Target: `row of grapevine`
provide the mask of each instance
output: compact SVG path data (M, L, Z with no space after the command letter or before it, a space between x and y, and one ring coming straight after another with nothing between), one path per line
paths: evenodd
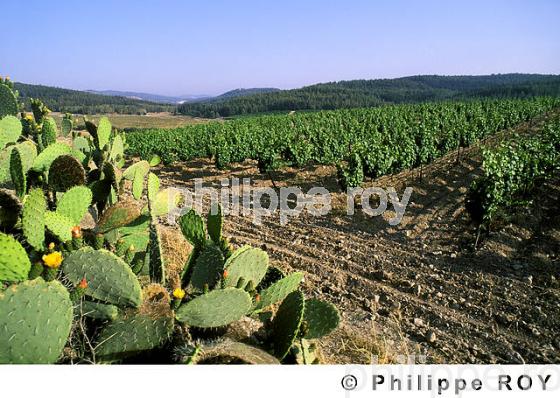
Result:
M555 171L560 170L560 119L556 119L547 123L538 134L530 137L517 135L495 148L487 148L483 154L483 168L484 174L473 183L467 196L466 207L475 222L488 225L497 213L504 209L523 201L535 186L553 175Z
M528 99L481 100L458 102L447 102L391 106L379 108L326 111L313 113L267 116L188 126L175 129L154 129L134 131L129 134L130 153L145 158L158 154L165 163L202 157L214 157L217 167L222 168L233 162L239 162L249 159L257 160L261 169L272 168L284 161L299 167L308 164L335 164L359 156L365 175L373 177L428 163L451 150L468 146L479 139L503 129L510 128L560 105L560 100L547 97Z

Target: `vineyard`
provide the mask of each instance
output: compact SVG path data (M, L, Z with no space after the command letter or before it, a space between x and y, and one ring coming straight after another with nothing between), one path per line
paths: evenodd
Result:
M260 117L223 122L217 122L168 130L162 129L139 130L128 135L129 153L145 158L158 154L165 163L190 160L203 157L213 158L217 168L224 168L233 163L251 159L257 161L262 172L272 170L284 165L301 167L311 164L339 164L344 168L344 162L351 160L349 170L344 170L346 175L362 174L372 178L427 164L452 150L466 147L500 130L507 129L560 105L559 99L545 97L525 100L486 100L393 106L369 109L326 111L315 113ZM359 185L361 178L354 178L351 185ZM348 185L343 178L343 186Z
M560 314L552 309L550 319L533 314L532 302L545 309L557 301L557 257L556 220L546 225L557 209L557 180L560 167L560 99L551 97L457 101L255 117L190 125L172 129L137 129L124 133L115 128L107 117L79 119L68 113L55 120L42 100L29 99L32 113L26 113L12 82L3 79L0 83L0 241L0 363L210 363L293 364L369 362L371 355L381 355L383 361L395 361L391 349L429 355L429 362L488 362L557 361L558 355L550 347L556 335ZM222 217L223 209L207 214L186 208L175 224L165 216L184 200L173 188L192 187L194 176L205 175L211 184L233 173L250 177L262 186L314 184L333 187L334 212L314 220L307 214L282 227L272 218L257 226L241 214ZM414 193L401 225L388 227L384 216L376 220L364 215L343 216L339 204L344 202L345 189L359 186L414 187ZM522 229L512 220L525 212L535 212L535 224ZM373 321L390 347L371 336ZM529 313L524 329L514 329L514 320ZM473 342L484 350L462 347ZM538 344L527 336L538 333Z

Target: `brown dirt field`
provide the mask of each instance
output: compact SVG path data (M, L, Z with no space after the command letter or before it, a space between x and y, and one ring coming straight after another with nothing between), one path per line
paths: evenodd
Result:
M442 363L560 363L560 290L559 286L560 220L558 209L560 194L560 178L539 187L539 199L528 209L521 209L495 227L493 232L479 243L478 251L473 249L476 232L464 209L465 192L481 167L480 146L476 145L461 153L460 162L456 162L457 154L452 153L423 169L423 178L419 180L419 170L408 171L366 182L366 186L395 187L400 198L406 186L412 186L413 192L403 222L394 228L388 225L387 216L371 218L358 210L354 216L347 216L344 209L346 197L336 185L336 168L320 166L299 170L288 168L272 174L277 186L296 185L305 191L312 186L325 186L332 192L333 210L326 216L314 217L304 213L284 226L279 225L278 214L265 219L262 225L254 225L250 217L229 215L225 219L225 233L235 245L249 244L265 248L273 264L287 271L305 271L304 289L307 296L327 299L338 306L343 320L341 327L321 343L328 363L370 363L375 355L378 362L402 362L409 355L419 355L415 362ZM203 177L205 186L218 186L220 177L251 177L255 186L272 186L270 179L259 174L254 162L234 165L229 171L219 171L209 161L201 160L170 166L162 166L157 170L163 185L192 187L194 177ZM535 132L542 118L533 126L521 125L519 131L529 133ZM502 132L482 144L491 145L512 132Z

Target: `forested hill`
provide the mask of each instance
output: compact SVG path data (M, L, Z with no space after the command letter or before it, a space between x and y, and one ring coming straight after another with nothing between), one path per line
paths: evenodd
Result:
M36 98L41 99L51 110L55 111L85 114L93 114L100 113L104 114L111 113L140 114L148 112L175 111L175 106L167 104L161 104L128 98L121 96L110 96L81 91L39 85L35 85L20 83L15 83L15 87L19 92L21 100L29 107L29 98Z
M475 97L527 97L541 95L560 95L560 75L514 74L499 74L482 76L441 76L433 75L415 76L392 79L360 80L345 81L317 84L297 89L276 91L208 101L186 103L177 107L180 113L196 116L209 117L224 117L237 115L279 111L332 109L345 108L368 107L391 103L404 103Z

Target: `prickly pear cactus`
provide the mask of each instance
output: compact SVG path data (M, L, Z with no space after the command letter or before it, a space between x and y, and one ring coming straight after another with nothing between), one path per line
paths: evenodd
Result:
M154 349L161 346L171 338L174 323L172 318L164 317L154 319L146 315L132 315L132 316L120 319L116 319L103 329L97 338L96 357L103 361L111 362L121 360L145 351Z
M50 189L56 192L64 192L75 186L84 185L86 181L86 174L81 162L71 155L61 155L52 162L49 168L48 181Z
M20 121L17 117L13 116L7 116L2 119L0 115L0 149L3 149L7 144L12 143L16 143L21 135L22 131L22 126Z
M214 215L211 209L208 214L207 219L207 226L208 234L214 243L219 244L222 237L222 225L223 221L222 214L222 210L219 204Z
M107 117L102 117L99 121L97 128L97 147L102 150L109 142L111 134L112 127L110 122Z
M11 286L0 294L0 355L0 363L22 363L35 364L56 362L66 342L70 332L73 316L73 307L67 291L59 281L46 282L40 278Z
M98 223L98 229L100 233L105 233L115 229L129 224L140 217L140 208L138 203L133 201L120 201L105 210Z
M220 289L214 290L206 294L197 297L183 305L177 310L176 317L177 320L190 326L206 328L225 326L240 319L248 312L251 306L251 299L248 293L243 290L234 288Z
M159 283L163 284L165 281L165 267L164 260L162 252L161 241L154 219L152 219L150 223L149 232L149 242L148 246L149 256L149 270L150 280L155 283Z
M14 146L16 147L20 153L24 173L27 173L32 166L34 161L37 156L37 148L35 144L31 141L24 141Z
M305 309L304 320L306 327L306 331L304 337L308 339L314 339L323 337L335 330L339 324L340 318L338 311L335 306L327 302L315 299L306 300Z
M186 240L190 243L196 248L201 249L205 244L206 238L206 234L204 228L204 223L202 217L196 213L195 209L191 209L190 211L183 215L178 219L178 223L184 236Z
M28 243L35 249L39 251L44 250L45 230L46 199L43 191L39 187L31 190L29 194L26 198L23 206L22 219L22 227L24 235Z
M58 133L56 122L53 118L49 116L43 119L42 129L42 133L41 135L42 139L42 143L45 148L50 145L55 143Z
M109 321L116 319L118 315L118 307L114 306L114 305L95 302L87 301L83 301L81 304L81 313L83 316L98 320Z
M10 235L0 233L0 252L2 253L0 256L0 281L23 281L27 278L31 265L30 261L25 250L18 241L17 241Z
M224 266L224 258L222 252L219 247L212 243L211 244L207 244L195 261L191 277L190 282L194 288L202 290L206 285L211 289L215 287L219 279L223 272Z
M74 226L79 225L82 219L86 213L92 201L92 194L90 189L84 186L75 186L64 193L58 202L56 212L66 217L71 220Z
M298 335L303 319L305 308L305 300L303 294L299 291L294 291L285 298L279 308L273 320L272 327L272 340L274 355L281 360L288 354L294 342Z
M10 87L6 84L0 83L0 118L2 118L9 115L16 116L18 112L18 102L16 97L14 93Z
M160 181L158 177L153 173L150 172L148 175L147 189L148 199L149 203L154 201L159 190L160 185Z
M72 148L67 145L63 143L53 143L44 149L35 159L33 163L32 170L39 172L47 172L49 169L53 161L58 157L62 155L67 155L72 153Z
M61 126L62 134L64 137L68 137L71 133L73 128L73 122L71 118L66 117L62 119Z
M136 277L128 265L123 260L105 249L95 250L89 247L85 247L79 250L71 252L65 259L62 265L63 272L72 283L78 284L84 277L88 283L85 294L99 300L119 306L125 306L138 307L141 302L141 288Z
M267 253L258 248L253 248L249 246L244 246L234 252L225 264L225 270L227 271L227 275L224 279L224 286L226 287L237 286L239 279L243 278L246 283L252 282L253 286L258 286L258 285L265 275L267 270L269 261Z
M259 311L271 305L281 301L287 296L298 288L299 285L303 278L303 273L297 272L289 275L281 279L259 293L259 299L256 303L254 309L255 311Z
M49 232L62 242L66 242L72 240L72 228L74 227L74 223L67 217L57 212L46 211L44 216L45 224Z
M23 197L26 193L27 187L27 176L25 172L20 152L16 146L12 151L10 161L10 173L15 189L16 193L19 197Z

